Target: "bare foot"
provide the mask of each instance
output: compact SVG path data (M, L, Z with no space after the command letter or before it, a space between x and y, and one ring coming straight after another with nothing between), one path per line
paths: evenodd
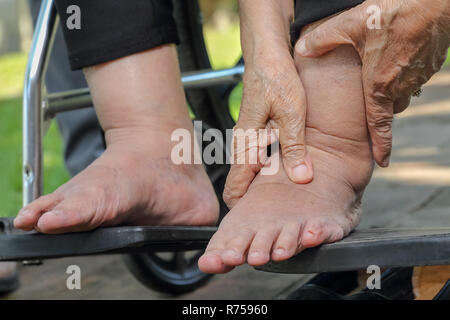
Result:
M174 165L170 157L172 145L171 134L175 129L184 128L193 131L180 80L175 48L171 46L163 46L97 67L87 72L88 81L93 93L94 100L101 124L105 130L107 149L103 155L82 172L51 194L41 197L22 209L14 222L15 227L25 230L35 229L44 233L57 233L86 231L101 226L110 226L125 223L129 225L214 225L218 217L219 206L214 190L202 166L198 165Z
M179 166L172 164L169 156L171 143L169 139L171 131L164 132L135 129L128 129L123 132L106 132L111 136L117 134L119 141L110 145L104 154L85 170L51 194L41 197L21 210L15 221L15 227L26 230L36 229L44 233L59 233L90 230L100 226L110 226L124 223L138 225L210 225L216 222L218 215L218 204L212 187L206 174L201 166Z
M361 212L360 205L363 192L370 179L373 166L365 118L364 103L361 81L361 70L360 59L352 47L347 46L338 48L326 56L316 59L303 59L295 56L295 61L305 87L308 103L306 140L314 167L314 180L308 184L295 184L290 181L281 166L277 174L270 176L258 175L252 183L247 193L233 208L223 220L218 230L211 240L205 253L199 261L199 266L202 271L210 273L220 273L227 272L235 266L245 263L255 266L267 263L270 259L277 261L288 259L305 248L340 240L358 225Z

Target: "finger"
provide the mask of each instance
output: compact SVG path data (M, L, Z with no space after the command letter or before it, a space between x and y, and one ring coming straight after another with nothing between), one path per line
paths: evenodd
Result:
M382 167L387 167L389 164L392 145L392 133L393 111L393 102L383 94L378 93L374 94L372 89L368 89L369 92L365 94L367 122L372 144L372 150L374 158L377 164Z
M357 49L353 39L360 39L364 29L360 25L355 19L349 16L353 10L357 10L355 7L354 9L347 11L329 19L318 26L312 31L301 37L297 42L295 47L295 51L302 56L307 57L318 57L330 51L343 44L351 44Z
M231 168L227 177L224 189L223 196L224 201L230 209L234 207L237 202L247 191L249 186L258 172L259 172L262 166L258 163L253 165L243 164L234 164Z
M251 118L245 107L241 110L238 122L233 131L233 137L231 161L232 165L226 180L223 195L223 199L229 208L231 209L237 202L247 191L249 186L258 172L265 163L259 158L264 157L264 150L259 150L260 139L258 138L259 130L265 128L267 120L260 113L254 114L253 112ZM273 140L271 133L266 141ZM263 153L260 156L260 151Z
M408 96L399 98L394 102L394 112L395 114L403 112L409 105L411 100L411 96L409 94Z
M283 164L286 172L291 181L295 183L309 183L313 178L313 170L311 160L307 153L305 139L306 117L306 96L300 80L296 92L296 96L290 101L288 100L286 105L278 105L271 122L272 127L279 130L279 138L281 149Z

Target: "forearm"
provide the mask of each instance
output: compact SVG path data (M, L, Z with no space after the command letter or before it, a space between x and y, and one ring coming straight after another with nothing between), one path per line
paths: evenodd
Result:
M261 56L265 59L272 57L276 58L281 55L285 55L290 53L290 24L294 15L294 4L293 0L281 0L277 1L271 0L239 0L240 11L241 31L241 41L244 59L248 64L257 61Z

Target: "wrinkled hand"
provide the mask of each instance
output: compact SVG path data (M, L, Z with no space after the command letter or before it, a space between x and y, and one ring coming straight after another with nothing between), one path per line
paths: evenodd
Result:
M313 176L312 164L306 150L305 141L306 101L305 93L293 60L287 49L286 54L274 57L264 55L260 62L247 62L243 81L244 85L242 102L238 121L234 129L257 129L269 129L269 144L278 139L283 157L283 164L286 171L291 180L297 183L306 183L311 181ZM255 176L260 170L264 163L264 156L258 159L257 163L233 164L227 179L224 194L224 200L230 208L244 195ZM251 146L242 147L236 147L236 139L234 139L236 158L247 156L243 159L250 159ZM260 145L257 151L259 156L266 145ZM278 136L274 135L275 130L270 129L278 129Z
M358 52L363 62L363 83L365 98L367 122L371 138L374 158L380 166L388 166L392 143L392 126L393 114L400 112L408 107L412 93L427 81L435 73L439 70L445 60L450 42L450 0L368 0L363 3L330 19L299 40L296 45L296 53L306 57L317 57L343 44L352 44ZM377 13L381 15L377 27Z

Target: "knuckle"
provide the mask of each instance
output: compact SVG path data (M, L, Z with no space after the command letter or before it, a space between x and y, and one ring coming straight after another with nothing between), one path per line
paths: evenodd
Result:
M392 100L390 92L391 92L392 84L391 82L385 79L379 79L381 80L374 81L370 86L371 89L367 97L369 101L375 104L380 104L382 105L388 103Z
M293 158L298 159L305 156L306 148L304 144L296 143L295 144L281 145L283 156L290 159Z
M271 118L277 121L283 130L283 134L288 136L297 137L300 131L304 130L305 124L305 110L300 104L296 103L288 102L285 106L276 107L273 111L273 115L271 115Z
M374 127L372 139L373 142L382 153L385 154L389 153L392 147L392 132L391 127L392 121L387 120L385 121L380 121L376 127Z
M305 42L307 48L311 50L315 50L326 38L327 40L327 35L329 35L329 28L326 27L326 25L320 25L322 26L318 26L315 30L313 30L311 34L306 37Z
M386 134L391 132L392 124L392 118L379 118L375 120L375 129L377 132Z
M228 182L224 189L222 197L225 203L229 208L233 207L235 203L240 197L241 196L237 196L233 190L233 188L228 185Z
M385 139L390 139L392 136L392 118L384 117L376 117L376 118L368 122L368 125L373 128L373 129L378 136Z
M391 62L376 61L373 57L368 64L363 69L364 87L370 90L369 98L373 99L375 101L383 101L392 95L394 88L398 87L400 82L400 78L399 76L402 72L401 67Z

